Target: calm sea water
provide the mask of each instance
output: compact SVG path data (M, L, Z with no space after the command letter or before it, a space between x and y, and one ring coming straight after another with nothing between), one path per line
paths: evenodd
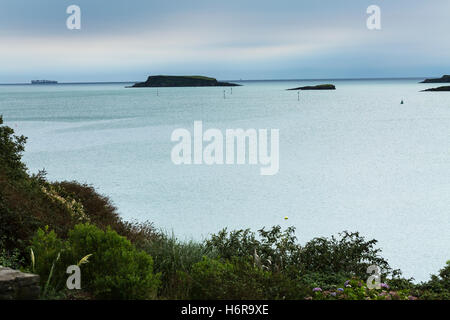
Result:
M316 82L286 81L245 82L243 87L226 88L226 99L222 98L224 88L161 88L157 91L151 88L127 89L124 84L107 84L30 86L0 86L0 111L8 125L29 138L24 159L31 172L46 168L49 180L76 180L92 184L102 193L110 197L125 219L151 220L157 226L174 232L182 238L200 239L223 228L258 228L276 225L296 226L299 239L302 243L316 236L329 236L344 230L358 231L368 238L375 238L392 265L402 269L405 275L424 280L444 266L450 255L450 93L423 93L419 91L431 85L418 84L416 80L380 80L376 81L334 81L337 91L301 92L298 102L297 92L284 89ZM280 129L280 172L274 176L259 176L259 166L175 166L170 159L172 130L181 127L192 129L194 120L202 120L204 128Z

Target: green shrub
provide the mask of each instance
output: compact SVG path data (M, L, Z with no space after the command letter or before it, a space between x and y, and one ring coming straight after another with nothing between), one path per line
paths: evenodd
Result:
M234 259L231 261L221 261L204 257L202 261L194 265L191 275L191 299L215 299L219 300L230 299L241 299L245 300L250 299L263 299L266 297L265 286L270 275L270 273L253 266L252 262L241 259Z
M302 287L309 288L314 288L318 287L324 290L329 290L337 287L341 284L348 279L348 275L343 273L330 273L314 272L310 272L299 276L299 281Z
M282 272L270 272L269 276L265 284L265 291L266 299L275 300L293 300L304 299L308 296L310 291L308 286L305 285L300 279L296 278L292 278L288 275Z
M252 257L256 265L266 270L274 272L283 272L295 278L297 277L300 265L301 246L296 243L295 228L291 227L282 232L281 226L276 226L267 231L263 228L256 234L248 229L228 232L225 228L216 235L212 235L210 239L206 241L206 245L209 250L224 259L229 260L235 257L244 258Z
M39 229L33 237L31 241L30 254L32 256L31 261L30 271L40 275L41 285L44 288L49 285L56 290L61 288L64 284L65 272L65 264L69 262L70 258L70 254L68 252L68 244L59 238L53 230L49 230L48 226L43 229ZM51 280L49 278L51 273L52 274ZM61 259L61 255L63 255L64 259ZM53 265L53 271L51 271ZM69 263L69 265L74 263Z
M93 294L96 298L105 299L150 299L155 298L159 284L159 275L153 274L153 262L152 257L142 251L137 250L130 241L110 229L103 231L95 226L87 224L83 224L75 226L74 230L70 231L68 241L70 244L71 255L76 259L91 254L90 262L82 266L82 276L84 288Z
M82 289L98 299L150 299L155 298L159 283L159 275L153 274L153 262L151 256L135 248L130 241L111 230L104 231L95 226L87 224L80 224L70 231L68 239L64 241L57 237L56 233L52 231L39 229L32 241L31 248L35 258L34 266L30 268L40 275L44 292L50 290L54 292L64 290L67 277L66 270L69 265L80 265L81 271ZM90 254L88 263L80 264L80 259Z
M248 230L241 230L229 232L225 229L210 238L206 243L207 248L221 257L229 260L233 257L253 257L256 264L275 273L280 272L292 279L302 278L308 281L315 277L320 284L334 285L343 279L355 276L362 278L366 276L367 267L371 265L378 265L383 271L383 276L399 273L392 271L387 261L380 256L381 249L375 248L376 240L367 241L357 233L343 232L338 237L324 238L316 238L310 241L303 246L297 243L294 226L282 231L280 226L276 226L269 230L262 229L256 234ZM320 282L317 275L321 277Z
M22 258L19 250L17 249L9 250L4 246L5 238L6 237L0 237L0 266L7 267L14 269L19 269L23 267L25 263L23 258Z
M14 135L14 131L12 128L3 125L3 119L0 114L0 165L2 168L4 173L7 173L11 178L15 178L20 177L25 175L26 167L21 161L22 155L27 138L23 136L18 136Z
M444 268L440 270L438 275L432 275L430 281L418 285L414 292L422 299L428 300L441 299L450 300L450 259Z
M316 238L310 241L302 248L301 257L301 273L318 272L324 274L344 274L349 277L354 276L361 278L367 277L367 268L371 265L377 265L382 271L383 276L386 276L392 272L388 262L379 255L381 249L374 248L378 240L371 240L367 241L356 232L352 233L345 231L339 234L339 237L332 236L331 238Z

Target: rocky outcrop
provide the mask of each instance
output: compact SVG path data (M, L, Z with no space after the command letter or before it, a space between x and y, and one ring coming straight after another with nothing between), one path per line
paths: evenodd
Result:
M330 84L320 84L322 85L311 86L297 87L299 88L286 89L289 90L335 90L336 88L334 85Z
M450 83L450 75L445 75L440 78L425 79L425 80L420 83Z
M435 91L450 91L450 86L441 86L441 87L426 89L427 90L422 90L422 92Z
M40 290L39 284L40 280L39 276L34 274L24 273L13 269L0 266L0 300L33 300L39 298Z
M198 87L237 86L241 86L238 84L217 81L216 79L202 76L169 76L159 75L157 76L149 76L147 81L134 84L132 87Z

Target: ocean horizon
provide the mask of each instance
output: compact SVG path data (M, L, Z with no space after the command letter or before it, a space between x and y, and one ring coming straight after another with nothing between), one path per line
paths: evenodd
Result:
M332 78L304 78L282 79L269 79L271 78L263 79L218 79L218 81L233 82L281 82L304 81L362 81L385 80L422 80L426 78L438 78L438 75L429 76L429 75L427 76L401 77L368 77ZM52 85L66 85L89 84L133 84L138 82L141 80L133 80L131 81L73 81L59 82L55 84L33 84L30 82L4 83L0 83L0 85L43 85L47 86Z

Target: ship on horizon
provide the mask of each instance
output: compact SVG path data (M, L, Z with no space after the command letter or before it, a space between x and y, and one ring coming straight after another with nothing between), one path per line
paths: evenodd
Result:
M31 80L31 84L56 84L59 82L52 80Z

